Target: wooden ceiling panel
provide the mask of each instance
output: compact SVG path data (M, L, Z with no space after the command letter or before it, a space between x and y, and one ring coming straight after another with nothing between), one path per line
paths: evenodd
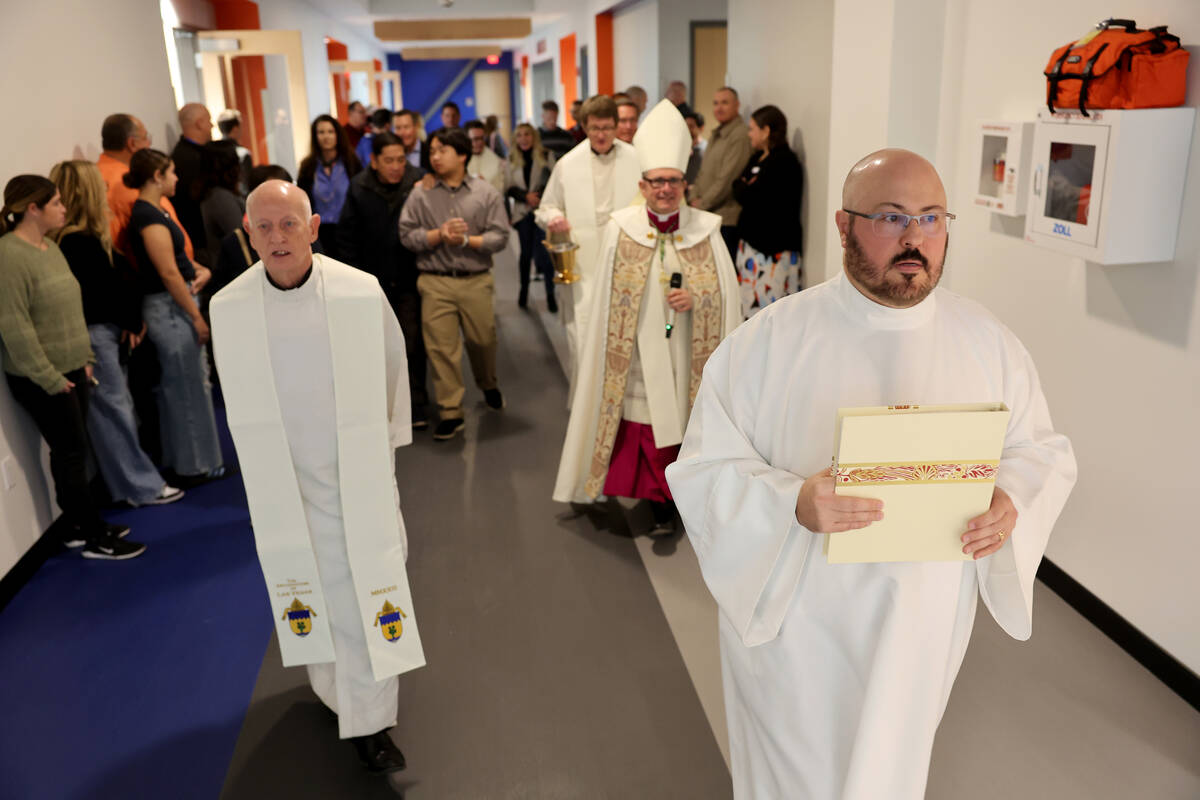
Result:
M466 46L422 47L402 48L401 55L406 61L415 60L462 59L483 59L489 56L501 54L502 50L501 46Z
M468 18L464 19L388 20L374 22L374 35L382 41L431 41L523 38L531 34L532 23L530 18Z

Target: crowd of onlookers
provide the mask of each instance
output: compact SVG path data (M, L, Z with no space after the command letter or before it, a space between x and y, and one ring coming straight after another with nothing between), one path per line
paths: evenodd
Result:
M246 195L265 181L294 179L279 165L255 164L241 141L241 114L227 109L214 123L206 107L192 102L178 111L180 138L170 153L156 149L140 119L120 112L103 120L99 161L70 160L54 165L48 176L20 175L6 184L0 222L0 354L10 389L48 442L61 517L53 524L58 538L93 558L133 558L145 548L124 538L129 529L104 522L98 510L107 501L137 506L178 501L186 489L226 476L213 410L206 300L258 261L244 229ZM311 121L310 149L294 175L321 221L314 250L376 275L406 334L415 428L428 426L427 362L442 418L434 438L448 438L462 428L461 413L447 425L446 404L461 403L460 336L490 407L504 406L494 376L495 331L489 285L473 288L513 229L518 246L519 306L527 307L531 282L543 283L548 311L557 312L553 269L534 215L558 158L588 140L581 100L572 104L572 127L559 127L559 106L551 99L541 105L540 126L522 121L506 136L495 116L464 122L454 101L440 108L440 129L429 135L420 112L349 105L344 123L326 113ZM726 86L714 94L710 124L687 104L685 85L675 80L665 94L683 115L694 140L686 174L689 204L722 216L722 233L738 270L745 316L800 287L802 167L787 142L787 120L776 106L763 106L743 120L736 91ZM635 86L614 95L616 138L631 143L647 104L646 91ZM498 205L473 187L487 184L499 195ZM478 225L469 221L462 205L475 209ZM104 486L88 477L94 462ZM441 183L446 194L425 193Z

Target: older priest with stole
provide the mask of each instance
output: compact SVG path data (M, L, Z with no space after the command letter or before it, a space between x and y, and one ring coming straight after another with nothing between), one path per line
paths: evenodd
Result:
M215 296L211 308L214 350L221 373L229 424L242 468L254 532L285 666L307 664L313 690L338 717L340 738L349 738L372 773L404 769L404 757L386 732L397 719L398 675L425 664L405 570L407 545L394 474L394 448L412 442L404 339L397 321L375 277L310 251L320 225L305 193L289 183L268 180L248 197L246 229L261 260Z
M651 500L655 516L654 535L673 533L675 512L664 472L678 451L706 361L720 342L741 322L736 274L720 234L720 216L683 205L685 168L691 151L691 137L685 122L673 104L664 100L648 114L633 140L643 174L639 186L647 203L615 211L605 230L587 325L583 330L577 384L554 493L554 500L590 502L602 494Z
M708 586L717 602L733 783L736 798L817 798L917 800L923 797L935 733L966 650L979 598L1006 633L1022 641L1031 635L1033 581L1049 535L1076 479L1072 446L1052 425L1033 362L1014 334L980 305L938 287L948 244L946 194L933 165L907 150L884 150L867 156L849 173L836 219L844 260L833 279L764 308L726 340L709 360L679 459L666 472ZM852 537L890 512L879 499L837 495L829 466L839 408L918 404L1002 403L1010 410L989 507L951 534L969 560L832 563L821 554L824 537Z

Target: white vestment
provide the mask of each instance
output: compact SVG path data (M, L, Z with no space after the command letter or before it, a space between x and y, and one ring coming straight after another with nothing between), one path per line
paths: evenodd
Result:
M485 147L482 153L477 155L472 154L466 168L469 174L476 175L488 182L503 195L505 191L505 162L489 148Z
M660 249L658 232L650 225L645 206L633 206L614 211L605 229L586 326L580 330L582 344L578 359L577 383L553 497L559 502L590 502L594 499L583 492L583 485L589 473L602 406L613 274L621 232L643 247L659 251L652 258L637 321L638 330L620 417L653 427L656 447L663 448L681 443L689 415L692 330L690 312L677 313L671 338L665 337L665 323L669 313L664 277L683 270L678 253L707 240L714 258L721 299L722 339L742 322L736 273L720 234L720 216L685 206L680 209L680 227L670 238L674 241Z
M720 609L720 638L735 795L740 798L919 799L924 794L932 743L968 642L979 595L1003 630L1022 641L1031 635L1033 581L1050 532L1076 479L1076 467L1069 441L1054 431L1032 360L1016 337L980 305L940 288L910 310L888 308L870 301L842 276L772 304L738 329L710 358L679 458L666 474L707 583ZM830 466L838 407L978 402L1003 401L1012 410L996 483L1010 495L1020 518L999 553L973 562L827 564L820 538L797 523L794 510L803 479Z
M632 145L616 140L608 154L598 156L586 138L563 156L555 165L535 215L538 225L545 229L553 220L565 217L571 226L571 235L580 248L576 251L576 270L582 278L569 286L571 302L562 304L562 314L568 342L568 374L573 398L582 333L587 327L602 237L610 214L629 205L639 195L638 182L642 173L638 157Z
M326 277L338 277L342 287L353 286L356 296L378 295L378 311L382 319L384 376L379 380L379 404L387 408L386 452L390 457L394 447L412 443L404 338L393 311L373 277L324 256L313 255L313 272L301 286L284 292L270 284L260 262L214 298L212 316L217 361L226 383L227 408L243 468L259 552L269 584L270 545L262 540L266 526L255 512L262 512L260 484L248 462L255 456L246 450L249 439L239 440L239 427L250 426L261 413L230 382L245 379L242 353L254 350L255 343L242 339L247 297L260 289L271 375L258 376L258 380L272 380L319 579L324 616L312 621L313 627L325 626L332 635L333 662L325 663L306 661L314 693L339 716L339 737L368 735L396 723L398 692L397 668L377 681L378 663L373 670L363 617L379 612L377 606L364 607L362 585L356 586L347 539L347 517L355 509L344 509L339 460L339 419L335 395L336 376L327 305L331 294ZM402 572L408 546L394 476L394 460L381 465L364 451L363 458L374 468L387 469L398 532L398 551L377 554L380 561L391 561L390 577ZM418 636L407 599L407 582L402 574L406 601L405 636ZM392 534L384 533L383 540L389 551ZM282 648L291 633L280 632Z

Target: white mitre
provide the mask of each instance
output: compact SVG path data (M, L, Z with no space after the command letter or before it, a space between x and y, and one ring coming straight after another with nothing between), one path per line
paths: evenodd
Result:
M685 172L692 148L692 137L682 116L672 102L664 99L646 114L640 123L633 140L643 174L650 170L667 168Z

